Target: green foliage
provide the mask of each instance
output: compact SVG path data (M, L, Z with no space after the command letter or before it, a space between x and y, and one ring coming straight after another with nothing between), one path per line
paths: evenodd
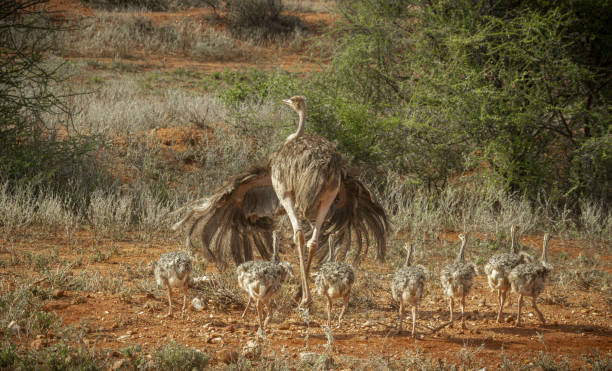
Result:
M586 194L590 193L591 199L604 203L609 201L612 197L611 193L612 187L612 132L600 137L589 138L583 142L576 152L572 160L570 175L570 180L573 186L569 193Z
M7 341L3 341L0 347L0 369L4 370L13 369L20 359L17 353L17 349L16 345L11 342Z
M597 349L595 349L592 355L588 354L583 356L584 360L588 363L592 370L597 371L601 371L608 370L612 369L612 354L609 353L604 355Z
M407 175L408 180L440 190L453 174L481 166L491 173L490 180L503 184L509 191L524 194L534 200L542 190L559 200L567 194L576 197L594 194L598 199L611 201L607 183L612 171L609 165L610 96L610 52L598 50L611 42L604 24L612 13L612 5L608 2L574 1L540 2L400 1L367 0L341 3L342 25L335 35L340 44L330 69L312 87L327 111L312 113L322 127L334 129L341 146L359 159L375 165L384 165ZM583 14L593 18L593 22L582 19ZM585 169L595 167L595 175Z
M182 369L186 370L199 369L204 369L210 361L210 357L206 354L192 348L188 348L174 342L172 342L157 351L154 356L154 368L160 370L173 370Z
M229 28L234 36L245 38L249 38L255 41L267 41L279 36L287 35L300 28L304 28L299 18L291 15L282 14L283 8L283 4L282 0L225 0L225 11L227 15L227 21Z
M224 82L228 86L220 94L221 99L230 106L245 102L247 99L259 101L269 96L269 87L273 81L273 75L261 70L252 69L248 69L243 71L227 71L217 74L215 78Z

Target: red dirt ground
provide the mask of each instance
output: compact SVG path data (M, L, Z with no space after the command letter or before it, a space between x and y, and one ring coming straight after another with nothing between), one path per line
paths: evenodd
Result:
M389 332L395 324L396 313L391 304L388 282L381 282L380 286L386 288L375 298L376 309L359 312L349 308L343 329L334 329L334 359L341 365L341 357L348 355L360 358L375 356L390 359L400 358L409 350L422 349L427 356L445 363L460 363L460 351L465 348L478 353L474 358L484 366L496 368L502 363L502 354L525 365L541 351L548 352L558 357L568 357L573 368L584 363L582 356L597 349L604 354L612 352L611 307L601 293L569 289L559 294L567 297L565 305L548 305L541 302L540 307L548 321L546 325L539 324L530 306L526 306L524 327L518 329L509 323L495 323L496 297L489 289L484 276L478 276L466 308L468 330L462 331L458 325L431 334L425 326L433 328L448 318L448 305L439 292L429 293L424 299L419 315L420 337L415 340L406 334L394 335ZM147 352L172 339L183 344L214 353L221 349L240 349L249 339L256 339L256 317L252 310L244 321L239 317L243 308L236 306L227 309L212 303L202 312L188 311L186 317L163 318L167 304L165 296L151 297L143 294L125 298L118 294L70 291L46 304L46 310L57 314L65 323L88 329L84 342L89 348L120 349L139 342ZM50 237L50 233L33 231L29 236L15 237L9 242L0 238L0 247L13 246L20 252L42 253L58 247L61 257L71 260L79 258L74 252L80 250L87 261L95 252L95 247L117 245L119 249L109 260L85 265L107 276L128 278L121 264L134 265L154 261L161 253L183 248L180 244L163 242L142 243L137 238L124 241L95 240L90 232L80 231L69 241L62 237ZM321 303L309 329L295 311L287 315L276 313L268 337L274 351L280 354L283 346L294 359L308 345L308 351L323 352L326 339L322 326L324 315ZM211 71L248 67L242 62L196 62L174 57L149 56L142 60L129 63L141 63L149 68L174 68L186 65L199 71ZM275 60L275 68L305 68L297 63L301 55L272 48L261 48L262 60ZM91 16L95 12L77 0L52 0L50 8L72 14ZM564 252L572 259L585 250L578 241L563 241L555 239L551 241L550 257ZM204 10L191 10L186 12L152 13L151 17L161 22L201 14ZM182 140L194 139L194 133L177 133L174 143L169 141L167 131L160 130L156 135L160 140L168 140L169 145L180 146ZM308 23L331 23L332 17L328 14L305 14ZM0 269L0 275L10 274L24 276L32 274L17 268ZM522 240L524 244L539 247L542 236L531 236ZM362 270L380 272L380 265L365 261ZM505 311L507 317L516 313L515 297L511 296L511 305ZM389 266L384 265L381 273L393 274ZM0 256L4 261L10 254L3 248ZM50 344L56 340L51 333L44 341ZM195 138L200 139L207 133L195 133ZM608 262L612 256L604 255L601 259ZM454 233L444 237L456 241ZM176 297L175 308L180 308L180 302ZM443 261L427 263L443 265ZM363 278L361 271L356 280Z
M612 351L612 335L610 307L601 293L572 290L556 293L567 297L565 305L538 304L549 323L541 326L530 306L526 305L524 326L518 329L510 323L496 324L496 296L488 289L485 276L478 276L466 306L468 330L462 331L459 324L432 334L431 330L448 319L448 304L438 291L432 289L424 298L419 314L418 327L420 334L417 340L411 338L407 332L397 335L390 332L395 328L396 310L392 308L388 280L377 283L383 289L375 299L375 308L358 312L358 308L349 308L343 328L334 330L334 349L332 354L337 364L342 365L342 357L347 355L360 358L375 356L391 359L404 357L405 351L419 349L427 356L446 363L459 363L462 348L476 353L474 361L482 366L500 367L502 355L526 365L542 350L559 358L567 357L573 367L584 364L583 356L598 349L601 355ZM246 342L257 337L256 315L252 309L246 320L241 320L242 305L233 305L227 308L216 303L209 303L208 308L200 312L189 310L184 319L177 314L172 318L165 318L167 299L165 295L155 296L136 294L127 298L120 294L68 291L63 297L47 302L45 309L56 314L64 323L88 329L84 343L97 349L122 349L137 342L150 352L171 340L214 354L221 349L234 349L240 351ZM86 257L85 266L98 271L107 277L123 277L125 286L134 286L120 264L135 266L154 261L161 253L183 248L177 243L95 240L90 232L81 231L69 242L62 237L50 238L43 233L9 242L0 240L2 246L13 246L22 254L25 250L38 255L58 248L61 259L76 260L75 249ZM323 301L316 297L315 313L309 329L297 312L275 314L268 335L272 350L280 354L283 347L295 359L308 346L308 351L325 352L325 342ZM563 251L571 258L575 258L578 251L586 251L573 242L553 240L550 245L550 256L557 256ZM119 246L107 262L87 263L95 253L97 247ZM392 274L391 268L366 261L356 278L358 282L366 271ZM508 322L516 313L516 297L511 296L511 305L504 311ZM30 274L16 269L2 269L2 274ZM181 299L177 293L174 297L174 309L180 308ZM52 334L43 340L49 344L55 340ZM430 268L444 261L427 261ZM288 259L297 267L294 256L287 255ZM0 259L8 259L7 253L2 253ZM192 289L190 298L198 293ZM82 268L73 270L76 276ZM550 284L546 292L553 290Z

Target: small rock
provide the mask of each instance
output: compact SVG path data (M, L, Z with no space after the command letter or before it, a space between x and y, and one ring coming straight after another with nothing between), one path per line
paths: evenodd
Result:
M200 283L204 283L210 281L210 278L207 276L199 276L201 277L196 277L192 278L192 283L196 284L196 285ZM213 299L209 300L212 301L212 300Z
M115 371L119 369L124 365L126 361L124 359L120 359L116 361L115 361L110 368L111 371Z
M239 354L234 350L227 349L223 349L217 352L215 358L221 362L225 363L226 364L230 364L234 363L238 360Z
M257 358L261 355L262 349L262 347L254 340L249 340L245 345L242 350L242 354L247 358L249 359L253 359Z
M196 297L194 298L193 298L191 302L191 306L194 310L199 311L200 311L206 308L206 306L205 304L200 298Z
M57 299L62 297L65 296L65 292L63 290L59 289L54 289L52 293L53 298Z
M212 336L206 341L209 343L213 344L220 343L222 340L222 338L218 336Z
M485 307L486 305L486 298L484 298L480 301L479 306L480 307Z
M118 341L122 341L127 339L131 336L129 335L122 335L117 338Z
M509 316L505 318L505 322L508 323L510 323L514 321L513 317L511 316Z
M20 331L21 329L19 325L16 321L14 321L14 320L10 322L7 327L11 333L16 334L20 334Z
M30 343L30 347L35 350L41 350L45 344L45 343L44 339L36 339L31 342Z

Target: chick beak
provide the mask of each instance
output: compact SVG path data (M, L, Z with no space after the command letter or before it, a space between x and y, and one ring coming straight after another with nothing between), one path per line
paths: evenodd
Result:
M282 101L284 104L291 105L291 101L290 99L286 99Z

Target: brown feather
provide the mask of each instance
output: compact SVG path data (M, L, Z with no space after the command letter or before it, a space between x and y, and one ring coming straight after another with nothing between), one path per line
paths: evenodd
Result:
M364 184L352 175L346 173L342 180L339 193L329 212L328 223L325 228L326 234L337 232L338 243L343 245L343 249L339 251L340 256L345 256L349 246L353 245L353 236L357 251L354 255L354 264L358 264L365 243L363 254L367 254L371 236L376 246L376 258L383 261L386 253L386 235L391 229L384 210ZM318 260L323 260L325 256L317 253Z
M208 203L207 207L193 207L181 222L177 223L175 227L187 226L188 246L198 249L193 243L194 239L202 243L201 248L206 258L214 262L222 269L230 258L237 264L253 259L253 250L256 249L262 258L269 259L271 252L268 247L271 243L274 224L274 217L279 207L279 202L272 188L268 166L254 167L231 179L213 195L196 204Z
M367 254L371 237L376 245L376 255L379 260L384 260L386 249L386 234L389 230L389 224L384 210L364 184L348 172L345 162L333 144L324 138L313 134L302 133L286 141L271 157L269 164L252 168L231 179L212 196L194 201L179 210L189 209L188 215L175 225L175 230L184 225L188 226L187 241L190 246L195 239L200 241L205 256L222 268L230 258L237 264L253 259L253 251L255 248L263 259L269 259L274 219L283 211L272 185L272 179L278 180L286 191L293 196L298 217L314 221L323 191L339 187L339 192L328 213L319 242L319 246L325 246L328 234L337 232L338 243L342 246L338 253L343 261L354 242L356 249L354 264L358 263L362 253ZM320 249L315 253L320 261L324 259L328 249Z
M277 151L270 158L271 176L276 179L280 179L287 190L294 195L296 211L305 219L314 219L319 197L324 190L329 187L331 183L337 184L340 180L344 166L342 157L337 151L334 145L320 136L309 134L304 134L286 143Z

